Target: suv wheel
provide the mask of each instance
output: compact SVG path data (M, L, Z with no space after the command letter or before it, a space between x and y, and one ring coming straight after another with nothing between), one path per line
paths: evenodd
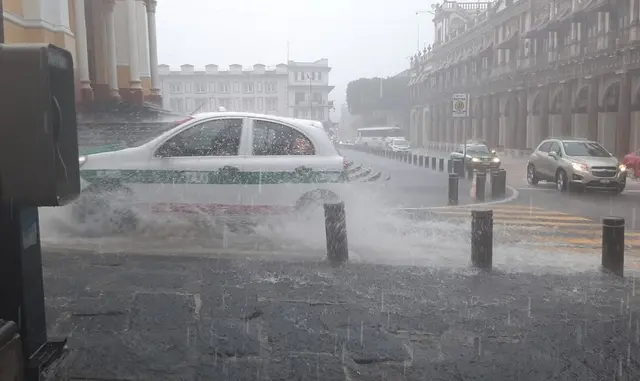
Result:
M527 168L527 180L529 184L533 185L537 185L539 181L536 174L535 168L533 164L529 164Z
M561 170L559 170L556 174L556 188L561 192L566 192L568 188L568 181L567 176L565 171Z

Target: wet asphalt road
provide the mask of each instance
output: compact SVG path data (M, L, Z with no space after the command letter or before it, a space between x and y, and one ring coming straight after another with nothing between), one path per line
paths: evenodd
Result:
M44 264L49 332L51 336L68 335L71 353L65 369L69 378L85 380L460 380L523 381L536 380L637 380L640 375L640 312L634 279L620 280L596 273L534 276L526 273L476 273L472 271L354 264L335 270L322 263L264 261L248 258L201 258L178 256L143 256L45 253Z
M353 161L355 165L362 164L365 168L370 167L375 172L383 172L383 177L388 173L392 178L380 188L379 195L387 205L400 208L413 208L446 206L448 201L448 177L446 163L444 172L414 165L346 148L340 148L341 154ZM459 204L466 204L471 202L469 194L471 187L471 181L461 180L459 184Z

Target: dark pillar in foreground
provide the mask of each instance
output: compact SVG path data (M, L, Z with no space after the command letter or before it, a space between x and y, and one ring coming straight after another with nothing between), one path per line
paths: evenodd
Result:
M624 242L625 222L624 218L616 217L607 217L603 219L602 232L602 267L606 270L611 271L614 275L623 276L624 270Z
M478 201L482 202L485 200L486 180L486 172L482 171L476 171L476 201Z
M476 210L472 211L471 242L471 253L472 265L475 267L489 270L492 266L493 229L493 214L492 210Z
M344 202L340 202L336 203L324 203L326 237L327 257L331 264L336 266L346 263L348 259L348 246L347 235L346 216Z
M455 173L449 173L448 196L448 204L451 205L458 205L458 186L459 178L457 174Z

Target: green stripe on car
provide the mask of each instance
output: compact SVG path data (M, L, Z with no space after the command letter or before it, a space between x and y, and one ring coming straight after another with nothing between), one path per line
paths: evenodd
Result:
M289 172L245 172L205 171L154 170L81 170L81 177L91 183L98 183L102 180L115 179L123 183L144 184L223 184L228 185L235 184L246 185L269 184L304 183L336 183L346 181L343 172L333 171Z

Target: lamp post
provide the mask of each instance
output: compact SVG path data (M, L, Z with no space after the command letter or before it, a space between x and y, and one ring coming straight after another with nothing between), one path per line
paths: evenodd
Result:
M418 16L421 14L425 14L426 13L434 15L436 14L432 11L427 10L423 10L421 11L417 11L415 12L417 23L417 51L420 51L420 20Z

